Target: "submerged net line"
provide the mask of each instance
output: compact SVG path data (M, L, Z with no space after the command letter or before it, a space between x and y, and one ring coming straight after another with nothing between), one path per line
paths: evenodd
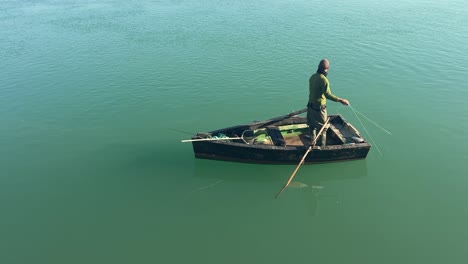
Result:
M191 193L192 193L208 188L212 187L223 181L224 180L219 180L214 183L204 186L190 192Z

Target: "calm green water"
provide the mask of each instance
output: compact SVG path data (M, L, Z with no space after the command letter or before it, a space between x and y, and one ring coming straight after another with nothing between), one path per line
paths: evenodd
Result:
M466 263L468 239L468 156L466 134L468 127L468 6L465 1L368 1L207 0L141 1L0 0L0 263L405 263ZM170 129L197 132L278 116L304 107L307 102L307 79L323 56L331 61L329 80L334 93L351 101L353 107L391 132L391 137L363 118L369 136L349 108L329 102L329 113L340 113L376 143L365 161L303 166L294 180L309 187L287 189L277 201L273 198L296 166L253 165L194 159L191 145L179 142L191 136Z

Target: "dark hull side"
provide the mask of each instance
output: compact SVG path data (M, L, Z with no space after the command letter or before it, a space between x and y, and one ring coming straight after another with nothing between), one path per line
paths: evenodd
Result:
M193 147L196 158L252 163L279 164L298 164L306 152L308 147L301 146L295 147L262 146L250 145L232 142L193 142ZM314 149L306 156L305 163L309 164L361 159L365 159L370 149L371 145L367 143L355 144L333 146L326 146L319 149Z

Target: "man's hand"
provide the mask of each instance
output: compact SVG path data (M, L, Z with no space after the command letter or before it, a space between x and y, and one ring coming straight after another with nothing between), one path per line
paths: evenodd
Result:
M344 105L349 105L349 101L345 99L339 98L338 101L339 102L343 104Z

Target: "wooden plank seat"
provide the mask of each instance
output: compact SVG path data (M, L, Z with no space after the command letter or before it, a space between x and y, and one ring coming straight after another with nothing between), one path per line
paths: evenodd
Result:
M267 126L266 129L268 135L271 139L272 140L274 145L279 146L285 146L286 144L285 140L278 127L272 126Z
M342 144L345 144L346 142L346 140L342 133L340 132L338 128L336 128L331 122L329 125L329 128L333 134L335 134L339 141L341 141Z

